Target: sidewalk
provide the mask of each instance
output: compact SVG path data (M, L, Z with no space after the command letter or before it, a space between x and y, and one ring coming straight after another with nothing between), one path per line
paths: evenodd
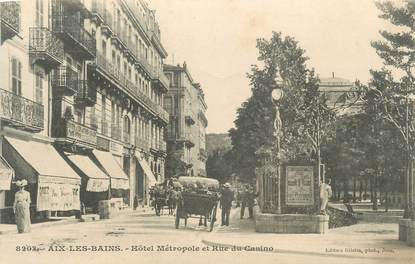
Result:
M326 234L280 234L256 233L254 221L247 219L239 219L239 209L233 209L231 219L231 223L229 227L218 227L201 241L205 244L212 246L221 246L236 249L240 251L260 251L266 253L276 253L309 257L334 261L337 257L342 264L341 260L350 263L350 261L358 263L365 261L376 263L380 262L403 263L415 263L415 249L407 246L398 240L398 225L385 223L364 223L340 228L332 229Z
M79 223L79 219L77 219L74 217L53 217L48 221L39 223L31 224L31 229L45 227L49 227L53 226L70 224ZM0 235L10 234L17 233L17 228L15 224L0 224Z
M49 221L38 223L31 224L31 229L43 228L47 228L53 226L73 224L78 223L83 223L78 219L77 219L73 216L71 217L51 217ZM116 218L127 217L132 214L142 213L146 213L151 211L152 209L149 207L144 207L142 208L138 208L135 211L131 208L127 208L118 212L112 219ZM17 233L17 228L15 224L0 224L0 235L13 234Z

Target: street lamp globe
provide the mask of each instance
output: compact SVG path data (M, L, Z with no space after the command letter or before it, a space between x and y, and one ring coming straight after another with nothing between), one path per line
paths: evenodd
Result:
M283 90L281 88L277 87L273 89L271 94L272 100L273 100L275 104L276 103L281 100L281 99L283 96Z

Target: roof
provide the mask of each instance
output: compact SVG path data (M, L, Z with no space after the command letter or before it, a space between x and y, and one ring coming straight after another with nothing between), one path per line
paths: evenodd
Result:
M321 78L320 81L320 85L329 86L350 86L354 85L348 80L343 78L335 77L332 77L328 78Z

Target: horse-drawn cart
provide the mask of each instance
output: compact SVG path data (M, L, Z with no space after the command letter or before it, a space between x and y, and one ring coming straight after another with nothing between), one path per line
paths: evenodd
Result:
M185 225L187 225L187 218L200 218L200 225L203 217L204 219L204 225L207 226L207 222L209 222L209 231L213 230L214 223L216 220L216 214L219 196L219 182L214 179L199 177L192 177L182 176L177 180L183 185L183 189L178 198L175 222L176 229L179 229L180 219L185 219Z

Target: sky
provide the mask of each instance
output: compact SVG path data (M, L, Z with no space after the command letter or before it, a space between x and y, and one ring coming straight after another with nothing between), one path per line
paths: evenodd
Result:
M357 79L365 83L370 79L369 69L382 67L381 62L369 42L380 39L379 30L387 26L386 22L378 18L379 13L373 0L147 0L150 7L155 10L160 26L162 42L169 55L164 63L175 64L186 62L194 80L200 83L205 93L205 97L208 107L207 116L209 123L207 133L225 133L233 127L237 108L252 94L246 76L252 64L257 64L256 38L270 38L273 31L281 32L284 36L288 35L296 39L309 57L308 66L315 68L317 74L322 78L334 75L353 81Z

